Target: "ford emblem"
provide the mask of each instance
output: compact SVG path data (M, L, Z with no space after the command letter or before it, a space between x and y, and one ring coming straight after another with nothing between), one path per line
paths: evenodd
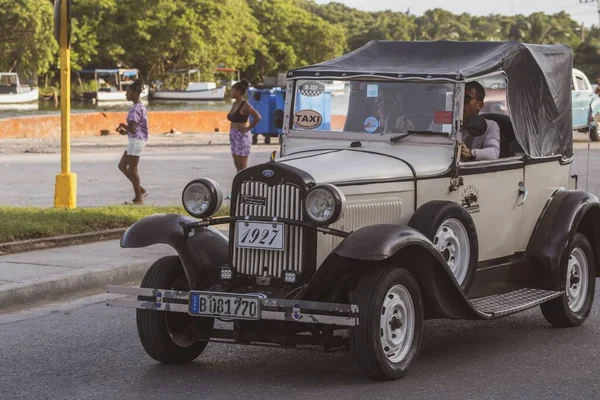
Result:
M263 176L264 176L268 178L273 177L275 173L273 172L275 171L270 170L266 169L268 170L263 170L262 172Z

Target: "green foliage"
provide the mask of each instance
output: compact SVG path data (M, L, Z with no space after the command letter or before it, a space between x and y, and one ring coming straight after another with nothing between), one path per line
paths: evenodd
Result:
M52 3L42 0L0 0L0 71L17 71L26 77L44 73L49 69L55 58L58 47L53 37L53 10Z
M573 47L575 55L575 66L592 75L600 73L600 30L596 27L584 29L565 12L553 14L536 13L511 17L499 15L475 16L465 13L458 15L442 9L431 9L419 17L400 12L368 12L355 9L338 2L318 4L313 0L76 0L73 7L71 58L73 69L126 67L140 69L143 78L165 80L170 69L197 68L201 70L201 80L212 80L216 65L244 70L244 76L255 82L299 66L320 62L353 50L372 40L482 40L486 41L515 40L531 43L562 43ZM0 69L40 75L57 72L59 51L53 37L52 0L0 0Z
M122 206L113 206L82 208L67 210L52 208L24 207L0 206L0 243L73 234L95 232L110 229L125 228L144 217L161 213L168 213L187 214L181 206L161 207L127 205ZM217 212L216 216L224 216L229 215L229 208L225 206Z
M261 46L256 49L257 61L250 72L254 76L258 75L260 80L265 76L273 76L280 72L296 67L321 61L341 55L344 50L346 39L343 27L330 23L288 0L248 0L253 13L259 23L259 32L265 40Z

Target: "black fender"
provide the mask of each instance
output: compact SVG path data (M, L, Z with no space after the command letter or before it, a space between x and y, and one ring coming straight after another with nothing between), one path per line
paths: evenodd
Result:
M525 254L536 262L536 276L532 283L542 289L564 291L566 282L566 270L568 262L567 250L571 245L576 233L581 232L588 238L593 248L596 261L596 275L600 277L600 202L597 196L587 192L574 190L561 190L554 193L541 214L535 227Z
M459 286L444 258L429 239L415 229L407 226L388 224L378 224L362 228L352 233L336 247L321 265L309 283L303 297L314 301L329 301L330 294L338 290L340 282L354 282L370 270L392 264L398 267L407 269L416 277L423 295L426 317L431 318L440 317L456 319L477 319L486 318L473 307Z
M181 261L191 289L204 289L219 282L220 272L219 267L228 263L228 239L214 228L197 228L193 237L186 237L181 223L197 222L192 218L177 214L157 214L142 219L129 227L123 235L120 242L121 248L141 248L156 244L166 244L171 246L177 253Z

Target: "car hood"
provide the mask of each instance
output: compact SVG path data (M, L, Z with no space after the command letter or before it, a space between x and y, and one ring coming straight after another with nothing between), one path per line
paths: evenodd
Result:
M448 170L451 163L452 149L449 145L447 149L434 149L422 145L421 147L408 147L401 149L396 149L392 152L370 150L338 149L298 152L279 159L278 161L303 170L312 175L317 183L342 183L362 181L413 178L412 168L417 177L425 177L438 175Z

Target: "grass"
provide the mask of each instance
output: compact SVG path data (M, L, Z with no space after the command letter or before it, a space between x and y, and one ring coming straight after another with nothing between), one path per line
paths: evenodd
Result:
M110 229L125 228L137 221L147 216L160 213L175 213L187 215L184 209L178 206L164 207L140 206L113 206L86 208L80 208L72 210L66 210L51 208L0 206L0 243L42 238L73 234L88 233ZM218 212L217 216L228 215L229 209L225 206Z

